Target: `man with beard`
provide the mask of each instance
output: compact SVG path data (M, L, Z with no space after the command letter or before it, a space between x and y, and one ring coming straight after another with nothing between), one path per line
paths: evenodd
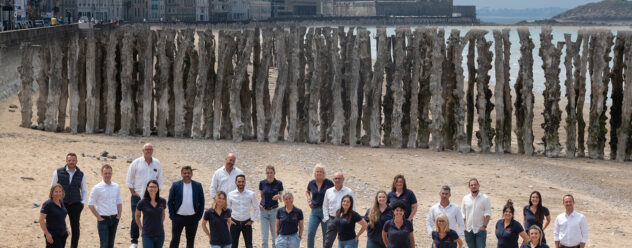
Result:
M486 239L487 233L486 229L491 217L491 206L490 199L484 194L479 192L479 181L475 178L471 178L468 183L471 193L472 194L465 195L461 204L461 210L464 217L465 227L465 237L468 248L486 248Z

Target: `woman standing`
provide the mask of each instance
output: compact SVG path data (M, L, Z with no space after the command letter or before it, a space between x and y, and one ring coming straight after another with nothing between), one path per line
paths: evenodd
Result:
M293 195L290 193L286 193L283 198L286 207L279 208L277 209L276 218L276 231L275 233L276 247L281 248L299 248L303 232L303 213L301 209L294 207L293 202Z
M496 235L498 239L498 248L518 248L518 235L522 238L524 243L528 242L529 240L522 226L518 222L514 220L514 209L512 201L508 200L506 204L503 208L503 219L499 220L496 225Z
M431 247L438 248L454 248L458 243L458 248L463 247L463 242L456 231L450 229L450 225L448 216L445 213L439 214L435 220L435 229L432 233L433 242Z
M337 229L338 243L338 248L357 248L359 238L362 234L367 228L367 223L358 213L353 210L353 199L351 195L345 195L341 200L341 208L337 211L336 216L334 223ZM360 230L356 235L355 228L355 224L358 223L362 226Z
M382 236L383 241L387 248L415 248L415 242L413 232L413 226L412 222L404 218L405 216L405 207L404 203L400 202L395 202L392 206L394 217L393 219L386 222L383 227Z
M56 184L51 187L49 194L49 200L43 203L40 212L39 223L41 228L45 235L46 247L49 248L61 248L65 247L66 240L69 235L65 220L67 215L67 211L61 200L64 198L65 194L63 188L60 184Z
M275 222L279 199L281 199L283 188L283 183L275 178L275 170L274 166L267 166L265 170L266 178L259 183L260 197L261 200L259 205L261 221L260 224L261 230L262 248L268 248L268 233L272 238L272 247L275 247L275 242L274 238L275 234Z
M163 224L165 216L166 200L159 196L159 186L157 180L150 180L147 185L145 193L142 199L138 203L135 215L135 220L139 228L142 232L142 244L144 248L151 248L162 247L165 239L164 228ZM141 223L140 219L141 214L143 218Z
M364 219L368 222L367 241L366 248L384 248L386 247L382 239L382 229L385 223L389 220L393 219L393 213L391 209L387 204L387 195L385 191L378 191L375 197L374 202L371 208L367 210Z
M314 177L308 184L306 193L307 201L311 210L308 225L307 248L314 248L314 243L315 235L319 225L321 225L321 229L323 240L323 248L325 245L325 237L326 225L323 221L324 216L323 215L322 206L326 190L334 186L333 182L325 177L325 170L324 166L320 164L316 164L313 171Z
M543 242L542 237L543 239L543 234L541 229L538 226L534 225L529 228L529 232L530 242L522 244L521 248L549 248L549 246Z
M388 195L388 202L392 209L394 209L393 204L396 202L400 202L404 203L405 209L405 214L404 216L407 220L412 221L417 211L417 200L415 194L411 190L407 189L406 181L403 175L399 174L394 177L392 185L391 191Z
M550 223L551 217L548 208L542 206L542 199L541 194L537 191L533 191L530 195L529 201L529 205L526 205L523 210L524 219L523 223L525 228L529 228L533 225L538 226L542 232L542 242L546 244L546 240L543 231L547 228Z
M229 229L231 222L231 209L227 209L226 193L222 191L218 191L214 199L214 203L213 207L207 210L204 214L202 225L203 230L210 239L210 244L212 248L231 248L232 242L232 238ZM212 233L208 230L213 230Z

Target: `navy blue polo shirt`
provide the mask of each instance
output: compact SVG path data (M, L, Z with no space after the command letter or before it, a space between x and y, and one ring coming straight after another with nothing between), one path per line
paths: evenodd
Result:
M324 200L324 196L327 189L334 187L334 183L330 180L325 178L321 186L320 190L319 190L315 180L312 180L308 183L307 190L311 192L311 199L312 207L315 208L321 208Z
M432 238L435 248L452 248L455 244L456 240L460 237L459 236L456 231L450 229L447 233L442 240L439 236L439 234L437 231L433 231L432 234Z
M280 225L279 226L279 235L292 235L297 233L298 229L299 221L303 220L303 214L302 210L294 206L291 211L288 213L285 207L282 207L277 209L276 217L279 221Z
M219 215L213 208L209 208L204 214L203 219L209 222L210 238L210 245L216 245L223 246L232 244L232 240L227 223L231 216L231 209L227 209L223 211Z
M498 239L498 243L497 248L518 248L518 238L520 233L524 231L523 226L518 222L513 219L505 229L504 224L504 219L500 219L496 225L496 236Z
M361 221L362 218L357 212L353 211L351 213L337 218L335 219L334 223L337 229L338 239L340 241L344 241L351 240L356 238L355 227L355 223Z
M148 201L143 199L138 202L137 209L142 212L142 237L161 237L165 235L163 226L162 215L166 208L167 204L165 198L159 198L158 202L155 207Z
M383 232L387 232L388 247L393 248L407 248L411 247L411 243L409 234L413 232L413 227L412 223L408 220L404 219L403 225L398 229L394 223L394 220L390 220L385 223L383 227Z
M383 226L387 221L393 219L394 217L392 210L388 205L382 213L381 211L380 217L378 222L374 223L374 226L369 225L368 228L367 233L368 239L378 243L379 244L383 244L382 236L382 232ZM368 209L364 217L365 221L369 222L369 216L371 209Z
M536 225L542 229L543 223L544 220L546 216L550 216L550 213L547 207L542 207L542 210L543 216L539 223L536 222L536 218L535 213L532 212L529 205L526 205L523 210L523 214L524 214L526 220L525 223L525 228L528 228L532 226L532 225Z
M527 243L523 243L521 247L522 248L548 248L550 247L546 244L544 243L540 243L542 244L535 246L537 247L531 247L530 243L529 242Z
M389 192L387 196L388 200L388 204L392 207L395 202L399 201L404 203L405 207L405 217L407 220L411 213L411 205L416 204L417 200L415 195L411 190L407 189L398 197L395 191Z
M51 235L63 235L67 233L66 224L65 220L67 215L67 211L63 203L60 200L60 207L51 200L47 200L47 201L43 203L41 209L39 213L46 214L46 227Z
M282 182L276 179L275 179L270 183L265 179L259 182L259 190L263 192L263 196L260 202L260 206L261 205L265 208L277 208L278 206L278 201L272 200L273 196L278 195L280 191L283 191L283 186Z

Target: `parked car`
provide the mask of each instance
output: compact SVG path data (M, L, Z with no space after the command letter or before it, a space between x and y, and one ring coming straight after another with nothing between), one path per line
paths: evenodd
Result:
M34 26L37 27L44 27L45 25L45 24L44 20L35 20L34 22Z

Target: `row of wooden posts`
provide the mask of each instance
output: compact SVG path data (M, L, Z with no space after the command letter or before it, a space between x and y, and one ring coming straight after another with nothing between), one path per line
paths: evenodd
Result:
M37 128L45 130L126 135L150 135L215 139L303 142L432 149L471 152L475 135L479 152L507 153L511 151L512 133L517 137L518 153L534 155L533 116L533 42L528 28L519 28L520 47L519 74L514 86L516 99L512 101L509 68L510 52L509 29L493 30L494 42L486 40L487 30L473 29L462 36L459 30L453 28L446 42L443 28L397 28L394 35L388 37L385 28L378 28L373 40L367 28L313 28L299 27L232 30L190 29L169 29L153 30L148 26L132 25L110 30L95 31L59 38L38 48L25 44L22 49L20 102L22 106L22 127L31 127L33 76L39 85L37 104ZM566 157L585 156L586 146L589 158L604 158L607 131L610 130L610 158L621 161L632 158L631 124L632 108L632 57L632 33L620 31L616 36L608 30L580 30L575 41L566 33L564 42L552 43L552 28L544 27L541 32L539 53L545 74L543 139L546 157L563 156L558 130L562 121L560 82L559 78L562 49L566 49L564 64L566 71ZM586 125L583 115L587 78L591 88L589 119ZM609 127L607 127L606 104L609 86L612 90ZM496 86L492 89L489 85L491 67L495 69ZM35 54L39 57L40 70L36 75L32 64ZM463 51L467 47L467 76L462 66ZM376 61L371 60L371 41L377 46ZM475 111L479 130L474 132ZM493 126L491 115L495 109L495 122ZM515 114L516 126L512 128L512 118ZM71 122L66 128L66 115ZM609 57L614 48L614 58Z

